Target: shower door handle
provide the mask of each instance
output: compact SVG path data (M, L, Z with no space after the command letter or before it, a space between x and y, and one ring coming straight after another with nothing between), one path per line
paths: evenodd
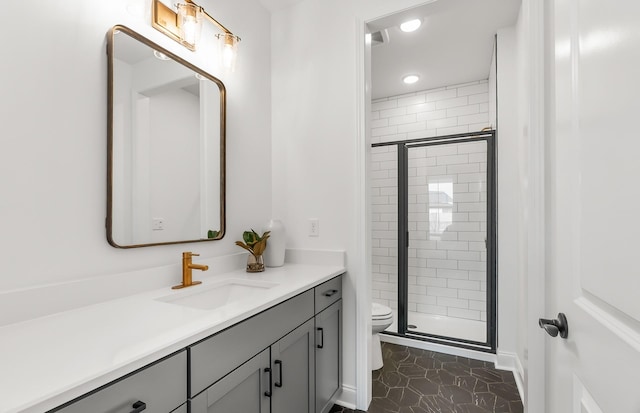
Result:
M547 319L539 318L539 326L545 330L551 337L555 337L559 334L561 338L567 339L568 335L568 325L566 317L563 313L559 313L556 319Z

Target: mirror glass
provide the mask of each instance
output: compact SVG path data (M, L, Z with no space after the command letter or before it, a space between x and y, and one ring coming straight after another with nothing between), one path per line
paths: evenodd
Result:
M125 248L221 239L224 234L225 214L225 90L222 82L124 26L116 26L110 31L108 41L109 67L109 104L107 237L110 244L116 247Z

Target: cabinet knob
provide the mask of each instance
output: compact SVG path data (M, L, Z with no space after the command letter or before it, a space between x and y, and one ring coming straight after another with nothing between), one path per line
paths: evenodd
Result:
M336 289L332 289L324 292L323 295L326 297L330 297L338 293L338 290Z
M141 401L136 401L132 406L133 410L129 413L138 413L143 411L146 410L146 403L145 403Z

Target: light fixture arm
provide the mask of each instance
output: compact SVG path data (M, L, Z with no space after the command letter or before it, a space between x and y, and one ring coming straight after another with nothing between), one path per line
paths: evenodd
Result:
M189 3L194 5L200 8L201 11L206 18L215 25L222 31L226 34L234 35L233 34L233 33L209 14L206 10L193 1L191 0L185 0L185 3ZM241 39L237 36L238 40L240 40Z

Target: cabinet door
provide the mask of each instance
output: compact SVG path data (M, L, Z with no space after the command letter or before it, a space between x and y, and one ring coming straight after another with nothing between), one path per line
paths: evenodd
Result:
M338 391L341 387L341 353L342 331L342 300L340 300L315 316L316 327L316 344L315 348L316 368L316 413L326 413L331 409L334 399L337 395Z
M272 345L271 350L271 366L273 374L273 390L272 407L274 413L312 413L314 409L315 374L314 369L314 320L311 319Z
M233 371L190 401L190 413L270 413L270 374L268 369L270 360L268 348Z

